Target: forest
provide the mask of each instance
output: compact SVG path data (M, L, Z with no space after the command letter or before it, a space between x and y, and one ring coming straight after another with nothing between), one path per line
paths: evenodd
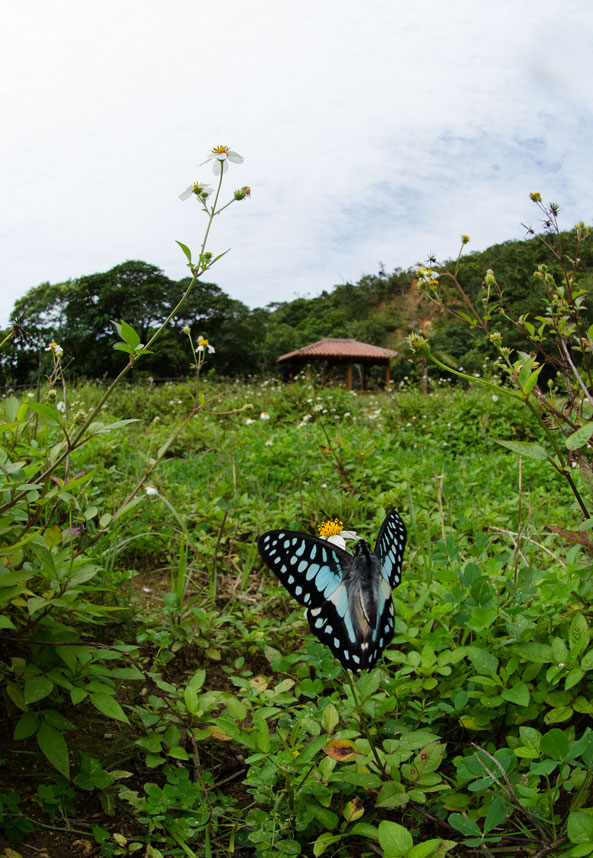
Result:
M494 355L485 332L467 326L465 320L442 312L419 287L417 268L367 274L356 283L339 284L315 297L303 297L254 309L227 295L216 284L198 281L182 309L162 335L158 352L145 356L136 377L181 378L189 372L183 329L188 326L193 336L206 336L216 349L216 366L209 370L223 377L261 376L277 371L276 357L324 337L347 337L398 350L400 356L391 370L395 382L420 372L419 365L410 363L406 335L417 330L429 334L433 348L455 365L472 372L481 372L485 360ZM5 386L32 383L49 360L46 350L49 343L56 340L63 349L73 379L112 378L117 374L122 359L113 349L114 323L124 318L145 342L186 290L189 280L172 281L160 269L143 261L127 261L109 270L58 284L44 283L33 288L15 302L10 322L18 325L18 337L9 342L0 360L1 379ZM446 272L458 267L458 276L472 301L479 300L486 271L492 269L504 289L511 314L536 316L540 310L544 286L533 276L538 264L549 261L551 273L558 273L558 265L536 237L494 245L485 251L463 254L457 263L451 260L439 267ZM589 288L593 274L593 251L586 242L580 249L580 283ZM527 339L502 317L499 326L514 348L527 348ZM569 255L574 233L564 232L557 237Z

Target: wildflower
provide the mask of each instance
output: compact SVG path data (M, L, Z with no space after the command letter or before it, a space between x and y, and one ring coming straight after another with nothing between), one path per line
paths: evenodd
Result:
M470 242L470 238L468 235L464 234L462 234L461 237L461 241L462 245L466 245Z
M182 330L183 334L188 335L192 334L191 333L191 330L189 326L190 325L185 325Z
M273 445L273 441L271 439L267 439L265 442L265 446L271 446Z
M499 398L497 394L493 394L492 396L492 400L495 402L497 402Z
M242 188L238 189L234 192L234 198L236 201L240 201L246 198L251 196L251 188L248 186L243 186Z
M52 341L44 351L49 351L53 352L54 357L58 359L62 357L63 353L63 348L54 341Z
M311 414L307 414L302 417L303 424L309 421L312 417L312 415Z
M260 419L265 420L269 420L270 418L269 414L267 412L263 411L260 414Z
M204 183L196 182L190 185L178 196L183 202L194 195L203 203L205 203L208 197L213 191L213 187Z
M213 161L212 169L215 175L220 175L222 169L223 174L228 168L228 161L239 164L243 162L243 157L226 146L221 145L213 148L211 154L199 165L201 166L209 161Z
M313 407L313 411L318 412L324 411L323 410L323 405L322 403L318 403Z
M254 423L256 421L252 418L248 418L244 421L246 425L250 425Z
M66 404L65 402L61 400L61 401L57 402L56 407L59 412L63 414L66 410Z
M198 344L196 350L196 351L200 352L204 352L206 348L209 353L214 353L215 351L214 347L210 345L208 339L204 338L200 336L198 340Z
M332 520L325 521L318 525L318 529L320 538L337 545L343 549L345 548L347 539L358 540L356 532L343 530L343 523L337 517Z
M154 484L150 484L145 486L145 489L146 495L153 497L154 496L158 496L159 492L157 488Z
M542 198L540 193L538 192L533 192L529 194L531 201L537 202L541 202Z

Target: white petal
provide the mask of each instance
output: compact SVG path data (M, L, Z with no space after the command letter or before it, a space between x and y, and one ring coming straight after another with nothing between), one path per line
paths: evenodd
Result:
M184 201L191 197L193 194L194 186L192 183L187 189L180 194L179 195L179 199L183 200Z
M354 540L358 539L356 532L352 531L347 531L343 530L339 535L345 539L350 539Z
M337 545L343 549L345 549L346 545L345 541L340 534L336 535L333 535L327 538L327 541Z
M239 164L239 163L243 163L244 159L242 156L235 152L231 150L230 149L227 153L227 157L231 162Z

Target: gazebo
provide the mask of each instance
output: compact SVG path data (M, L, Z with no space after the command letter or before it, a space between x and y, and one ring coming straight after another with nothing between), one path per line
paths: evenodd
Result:
M352 339L340 338L326 338L276 358L278 363L286 362L298 365L305 365L307 374L310 376L311 362L323 362L327 365L347 365L347 389L352 390L352 364L361 364L363 369L363 389L366 390L368 367L372 365L385 365L385 382L387 386L390 380L390 360L396 356L398 352L390 349L379 347Z

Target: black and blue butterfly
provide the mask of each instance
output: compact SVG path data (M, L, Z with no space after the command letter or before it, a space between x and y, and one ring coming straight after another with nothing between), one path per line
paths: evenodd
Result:
M353 555L329 541L295 531L275 530L264 533L259 539L258 548L262 558L292 596L307 609L306 616L312 631L332 652L345 668L356 671L373 667L392 638L394 630L394 610L391 592L401 581L402 561L406 538L406 527L397 512L392 509L383 521L374 551L363 538L356 542Z

